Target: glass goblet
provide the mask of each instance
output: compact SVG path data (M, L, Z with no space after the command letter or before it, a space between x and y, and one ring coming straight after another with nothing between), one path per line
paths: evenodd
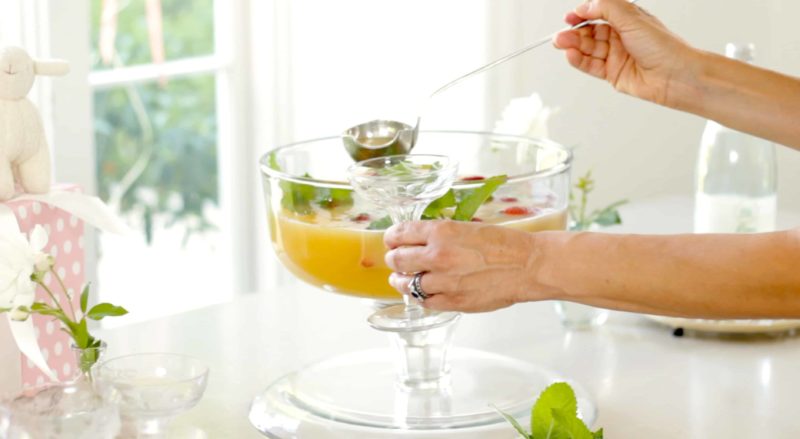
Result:
M355 192L366 200L386 211L394 224L420 219L425 208L434 200L444 195L450 188L456 177L458 166L456 161L442 155L397 155L365 160L352 165L348 170L348 177ZM368 320L373 328L392 334L400 356L399 382L410 389L434 388L442 384L448 373L446 357L452 335L453 325L460 315L450 312L441 313L424 309L415 298L404 295L404 303L386 307L373 313Z

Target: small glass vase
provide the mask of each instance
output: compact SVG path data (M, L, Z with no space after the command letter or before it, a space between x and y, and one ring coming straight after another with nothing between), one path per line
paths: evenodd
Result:
M609 310L605 309L577 303L562 301L555 301L555 309L563 326L568 329L573 330L588 330L600 326L605 323L609 316Z
M84 348L80 348L73 343L70 346L76 361L76 367L73 379L78 380L83 379L90 383L93 382L93 369L99 364L107 349L107 343L101 340L99 346Z
M81 380L69 383L54 383L26 389L7 403L8 418L6 422L0 421L0 437L12 439L56 439L60 438L83 439L111 439L116 437L120 430L120 420L118 408L104 400L93 388L90 382Z

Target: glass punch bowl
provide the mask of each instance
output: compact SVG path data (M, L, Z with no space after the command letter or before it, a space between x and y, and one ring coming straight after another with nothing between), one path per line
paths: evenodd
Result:
M521 419L526 418L536 397L549 383L564 379L557 374L525 362L489 352L449 347L457 314L445 324L407 330L371 325L395 338L391 349L346 353L318 363L281 378L255 397L249 414L251 423L266 436L277 438L312 437L361 438L410 437L509 438L515 434L492 406ZM264 155L260 163L270 237L279 259L297 278L326 291L375 301L377 307L402 302L401 296L386 282L391 271L384 262L383 230L387 225L386 213L358 196L347 182L347 169L353 162L338 136L281 146ZM452 188L458 200L481 185L486 178L503 174L509 178L477 211L472 221L497 224L526 231L557 230L566 228L571 152L552 141L477 132L422 131L412 154L441 154L458 161L458 177ZM594 420L596 409L581 387L573 383L579 398L579 411L588 425Z

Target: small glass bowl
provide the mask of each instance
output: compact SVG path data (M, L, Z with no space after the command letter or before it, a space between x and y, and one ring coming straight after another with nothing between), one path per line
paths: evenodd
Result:
M207 384L209 369L204 363L197 359L189 356L165 353L145 353L128 355L111 359L98 366L94 372L95 385L106 399L118 405L123 422L123 434L135 434L139 436L158 436L165 435L170 421L177 415L194 407L201 399Z

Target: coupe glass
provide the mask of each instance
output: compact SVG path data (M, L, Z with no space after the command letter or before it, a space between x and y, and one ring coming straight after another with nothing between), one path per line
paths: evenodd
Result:
M122 437L167 437L169 424L175 416L195 406L200 400L205 390L209 370L207 366L197 359L184 355L161 353L150 353L128 355L112 359L101 364L93 371L95 385L106 399L118 405L122 419Z
M527 416L534 400L547 385L563 377L520 360L488 352L449 347L459 314L430 312L403 298L387 282L391 271L384 263L383 229L392 223L416 218L430 201L447 191L450 180L455 197L459 200L482 185L485 178L507 174L508 180L478 210L473 220L502 225L529 232L566 229L571 152L551 141L487 133L430 131L421 133L413 154L374 159L354 164L338 136L282 146L265 155L260 161L271 241L282 263L300 279L331 292L373 300L378 310L368 319L371 326L390 335L393 349L347 353L320 362L283 377L254 398L249 419L261 431L271 438L312 437L323 432L332 437L391 437L401 430L406 437L509 437L509 427L491 405L520 418ZM591 424L596 413L593 405L579 385L574 384L584 420ZM430 172L392 172L401 161L412 167Z

